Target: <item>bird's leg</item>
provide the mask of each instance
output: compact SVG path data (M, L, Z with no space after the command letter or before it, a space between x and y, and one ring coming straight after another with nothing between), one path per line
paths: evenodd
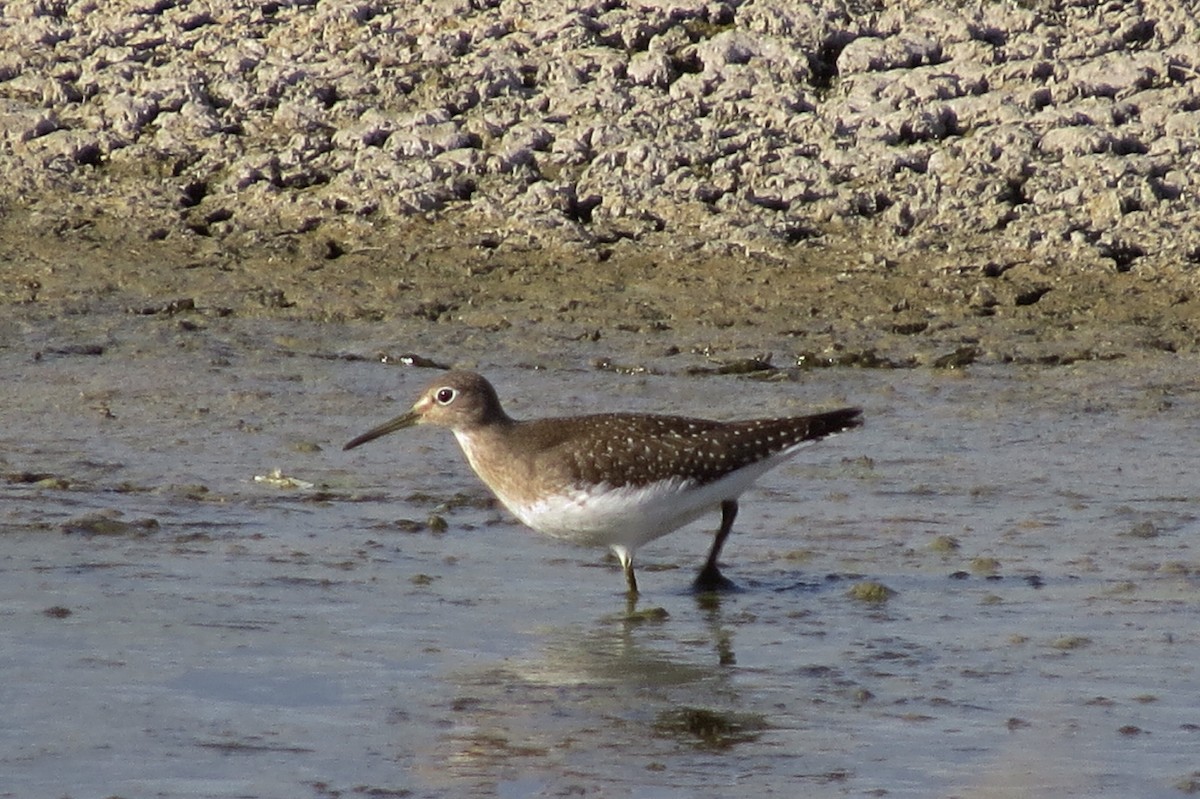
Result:
M726 500L721 503L722 518L721 525L715 537L705 564L692 585L696 591L709 591L730 590L736 588L735 584L720 573L717 563L722 547L731 530L738 511L738 505L736 500Z
M629 550L622 546L613 546L612 550L618 559L622 568L627 582L628 592L628 597L635 600L639 593L632 561L632 554Z
M628 595L632 598L636 598L639 594L637 583L631 559L625 563L623 567L627 583L628 591Z

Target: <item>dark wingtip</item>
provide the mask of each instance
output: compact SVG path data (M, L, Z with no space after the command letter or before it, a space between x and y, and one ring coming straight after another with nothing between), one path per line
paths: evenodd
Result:
M830 435L862 426L864 422L862 409L855 407L847 407L819 414L814 417L823 429L819 430L818 435Z

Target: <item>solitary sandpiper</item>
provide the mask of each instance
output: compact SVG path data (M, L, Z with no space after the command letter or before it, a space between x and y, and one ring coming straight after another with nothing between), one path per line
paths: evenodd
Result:
M717 560L738 512L738 497L760 476L791 457L805 444L861 425L861 410L848 407L811 415L724 422L676 416L615 413L518 421L507 416L492 385L480 375L466 371L448 371L428 385L410 411L351 440L343 448L347 450L397 430L425 422L450 428L474 471L516 517L539 533L585 545L608 545L621 563L631 596L638 594L632 559L637 547L674 531L719 506L722 522L694 586L704 592L733 586L718 570Z

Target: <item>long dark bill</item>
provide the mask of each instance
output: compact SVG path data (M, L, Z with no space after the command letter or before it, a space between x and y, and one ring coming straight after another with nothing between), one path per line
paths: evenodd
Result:
M414 410L395 418L356 437L344 445L343 450L349 450L395 431L412 426L420 420L420 414Z

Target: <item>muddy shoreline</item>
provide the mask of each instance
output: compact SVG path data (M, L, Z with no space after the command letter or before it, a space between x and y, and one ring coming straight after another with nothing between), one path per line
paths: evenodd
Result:
M714 254L673 249L667 235L662 240L587 247L540 242L451 219L406 224L368 247L342 252L326 230L279 235L268 247L230 248L210 239L148 241L136 224L88 217L50 235L28 235L27 218L17 213L0 224L4 299L10 322L94 317L100 329L126 315L169 317L185 328L215 319L279 320L377 325L380 335L430 357L451 362L478 356L470 351L429 351L422 341L473 338L519 350L523 341L534 351L553 340L573 342L583 359L609 357L635 367L641 358L683 353L718 362L756 357L777 367L962 367L976 362L1058 364L1196 350L1195 301L1184 282L1084 262L1050 269L1010 253L1011 261L977 247L977 259L941 257L940 262L877 259L830 240L784 252Z
M972 362L1063 363L1197 349L1198 183L1196 15L1168 3L1142 2L1117 11L1055 2L945 7L929 2L784 4L671 0L636 9L623 3L430 2L387 8L296 1L205 9L170 1L139 8L63 2L8 3L0 23L0 301L10 319L162 312L199 323L211 316L385 324L388 335L419 343L436 329L463 338L593 341L597 355L679 350L723 358L770 354L775 365L950 366Z

